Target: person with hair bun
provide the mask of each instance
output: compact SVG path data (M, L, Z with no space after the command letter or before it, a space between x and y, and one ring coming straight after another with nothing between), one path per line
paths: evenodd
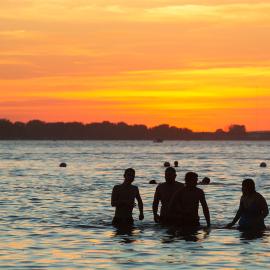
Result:
M269 212L267 203L264 197L260 193L256 192L254 180L250 179L245 179L242 183L242 196L241 196L239 208L232 222L225 227L230 228L235 225L235 224L239 219L239 230L261 230L265 229L264 219L265 219Z

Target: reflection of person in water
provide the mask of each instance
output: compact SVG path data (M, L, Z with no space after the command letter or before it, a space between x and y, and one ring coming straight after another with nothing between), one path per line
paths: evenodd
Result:
M251 179L245 179L242 183L242 192L243 194L240 200L240 205L238 210L232 222L227 225L227 228L231 228L239 219L239 230L260 230L265 229L264 219L269 214L267 203L264 197L260 193L256 192L255 187L255 182Z
M116 207L115 211L115 215L113 219L113 225L132 225L133 221L132 212L135 205L135 197L137 201L140 213L139 217L140 221L144 219L143 210L143 203L137 186L131 185L135 177L135 170L131 168L125 169L124 177L124 181L122 184L114 186L112 193L111 200L111 206Z
M165 182L158 185L155 192L152 209L153 209L153 213L155 222L160 222L164 224L168 224L172 222L173 216L170 215L169 210L169 204L175 192L179 189L183 188L184 184L183 184L179 182L175 181L177 174L176 175L176 170L172 167L168 167L165 171ZM161 206L160 215L158 215L158 207L160 200L161 202Z
M204 215L207 223L207 226L210 227L210 215L208 207L203 190L197 187L198 175L193 172L188 172L185 176L185 180L186 186L182 189L176 192L170 204L170 211L174 211L179 206L180 213L177 219L177 225L186 228L195 228L200 226L198 211L199 207L199 203L201 203L203 210Z

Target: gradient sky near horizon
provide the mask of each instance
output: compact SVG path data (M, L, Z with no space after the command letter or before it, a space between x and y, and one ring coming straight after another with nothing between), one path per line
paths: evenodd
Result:
M270 1L246 0L113 0L0 0L0 118L5 118L15 121L27 121L31 119L40 119L46 121L66 121L99 122L105 120L116 122L124 121L130 124L145 124L149 126L166 123L180 127L187 127L197 131L213 131L220 127L225 129L231 124L245 124L248 130L270 130Z

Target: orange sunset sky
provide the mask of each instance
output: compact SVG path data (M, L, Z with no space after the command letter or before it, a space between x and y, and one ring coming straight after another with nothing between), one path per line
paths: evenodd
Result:
M31 119L40 119L46 121L66 121L99 122L105 120L115 122L124 121L130 124L144 124L151 126L163 123L190 128L196 131L213 131L219 128L225 128L232 124L245 124L248 130L270 130L270 1L246 0L83 0L0 0L0 118L5 118L15 121L27 121Z

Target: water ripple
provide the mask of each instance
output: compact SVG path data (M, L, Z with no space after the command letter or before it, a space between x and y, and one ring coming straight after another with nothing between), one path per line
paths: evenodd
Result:
M0 256L2 269L120 269L132 268L153 269L167 269L172 268L191 269L196 267L204 269L252 269L267 268L270 262L269 251L270 224L268 216L266 222L268 226L265 232L258 234L242 233L235 229L229 230L223 228L230 221L236 212L241 194L241 182L244 177L253 177L260 192L270 201L269 167L263 169L259 167L260 162L269 160L269 142L168 142L158 145L148 142L125 141L117 142L79 141L66 142L41 141L14 142L0 142L0 183L1 187L0 200L0 231ZM203 186L211 212L213 227L209 230L202 229L191 234L184 234L180 231L162 227L154 223L151 208L156 185L147 184L153 179L160 183L164 181L164 161L172 162L178 159L177 179L182 182L187 171L192 170L198 172L200 180L205 176L210 177L212 182L209 186ZM114 210L110 205L110 198L112 187L123 180L123 170L128 167L135 167L137 176L134 183L139 186L145 209L145 221L138 221L138 208L134 209L135 224L133 229L126 231L117 230L110 225ZM59 168L59 163L64 161L69 165L65 168ZM205 225L203 217L201 223Z

